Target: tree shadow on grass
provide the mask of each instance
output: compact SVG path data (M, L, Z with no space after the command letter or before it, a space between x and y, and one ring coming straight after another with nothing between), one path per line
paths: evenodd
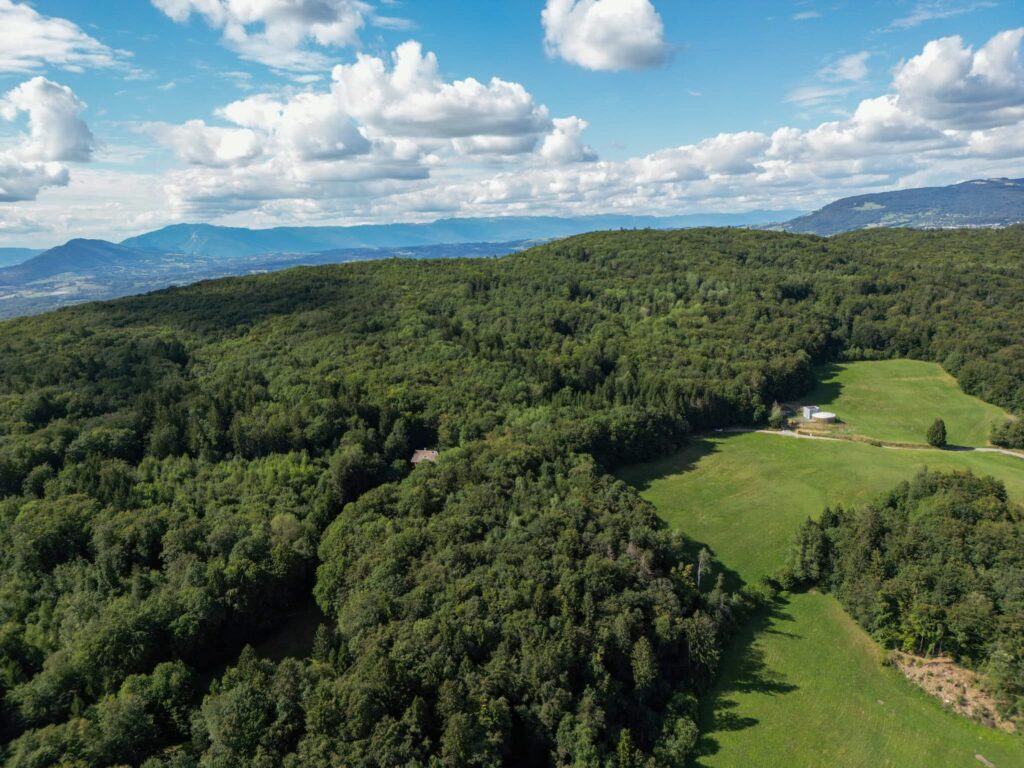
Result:
M713 548L699 541L694 540L687 537L683 545L684 556L687 562L693 564L695 574L700 556L701 550L705 549L712 554L712 560L709 572L704 574L700 584L700 592L705 595L714 588L720 574L723 579L723 586L728 593L737 593L741 590L745 583L737 572L725 566L718 558Z
M658 480L690 471L702 460L720 451L720 442L739 437L738 433L721 432L703 436L692 436L684 448L668 456L653 461L622 468L615 475L641 493L647 490ZM701 592L705 594L713 588L719 575L723 576L725 590L736 593L745 585L739 574L725 566L718 558L713 548L703 542L690 538L684 528L681 532L686 536L683 547L685 561L693 565L695 574L701 550L706 549L712 554L713 560L710 572L703 576L700 586Z
M793 617L784 610L787 604L786 599L778 598L772 605L760 610L745 622L725 650L717 684L702 700L700 715L701 734L693 764L699 768L705 765L700 758L716 754L721 748L714 735L718 733L744 730L758 725L758 719L743 714L740 703L733 697L737 694L757 694L769 696L781 696L797 690L798 686L790 683L769 667L763 651L754 642L760 633L777 634L797 639L800 635L777 628L779 622L794 622Z
M784 610L788 602L779 597L773 604L760 610L746 618L725 649L717 683L711 691L702 698L700 710L701 733L694 765L701 766L700 757L717 753L719 746L713 735L718 732L743 730L756 726L759 720L739 712L740 704L733 695L755 693L775 696L784 695L797 689L769 668L762 650L755 645L755 640L761 632L797 639L801 636L782 627L795 619ZM702 460L719 451L724 441L740 438L740 433L717 432L710 435L692 437L688 445L678 452L658 460L625 468L616 473L619 478L642 492L650 489L657 480L690 471ZM711 572L701 586L702 593L711 589L719 574L723 576L724 586L730 592L736 593L745 585L740 575L716 559ZM702 542L687 538L684 547L684 557L696 566L701 549L706 548L714 555L714 551ZM829 376L839 371L825 369L824 375ZM835 397L841 386L836 382Z
M963 452L973 452L977 449L972 446L959 445L955 444L948 444L941 449L941 450L958 453Z
M621 468L614 474L641 493L650 489L654 482L669 476L682 474L692 469L703 459L719 451L717 444L711 437L694 435L690 437L685 446L672 454L655 460ZM729 437L730 433L718 433L713 436L717 439Z
M804 396L804 401L808 404L826 404L835 402L841 395L843 385L836 379L842 371L842 365L837 363L829 363L816 368L815 375L818 382L814 388Z

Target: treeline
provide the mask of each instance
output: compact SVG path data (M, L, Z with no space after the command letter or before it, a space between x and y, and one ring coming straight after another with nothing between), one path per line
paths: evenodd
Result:
M885 646L920 655L948 655L981 673L992 687L1003 715L1017 720L1024 716L1024 510L1008 501L1005 487L998 480L965 474L922 473L864 509L826 509L818 521L808 520L798 533L783 581L817 585L834 592L854 618Z
M1016 449L1024 449L1024 421L1017 419L1013 419L994 425L990 437L991 442L995 445L1002 447Z
M1023 229L1001 231L868 233L830 239L734 230L602 233L578 237L501 259L365 263L216 281L113 302L80 306L0 325L0 674L3 757L9 766L140 763L155 765L395 764L518 762L591 765L638 766L692 743L692 698L713 671L717 634L732 598L695 594L686 571L697 556L667 534L631 491L609 483L604 471L674 450L691 430L763 421L773 401L794 398L812 386L815 363L843 357L910 356L942 361L975 394L1020 410ZM207 691L208 678L315 593L331 621L306 659L281 665L249 655ZM441 448L442 463L409 471L413 449ZM424 631L437 657L419 660ZM681 699L656 682L639 684L652 669Z

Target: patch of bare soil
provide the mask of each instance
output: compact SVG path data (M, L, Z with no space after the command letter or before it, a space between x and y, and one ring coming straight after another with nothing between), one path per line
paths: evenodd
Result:
M1015 723L1000 717L992 697L985 691L977 674L956 664L952 659L945 657L926 658L900 652L892 652L890 658L893 664L911 681L958 713L992 727L1014 734L1017 730Z

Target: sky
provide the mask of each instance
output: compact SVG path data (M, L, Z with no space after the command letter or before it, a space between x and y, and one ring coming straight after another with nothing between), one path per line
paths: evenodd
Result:
M1024 177L1024 4L1019 0L749 0L711 3L695 0L224 0L0 0L0 246L48 247L78 236L117 240L182 221L256 227L382 223L464 216L699 213L815 208L844 195L989 177Z

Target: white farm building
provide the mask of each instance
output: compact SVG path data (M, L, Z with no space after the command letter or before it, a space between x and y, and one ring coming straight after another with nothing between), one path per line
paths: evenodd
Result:
M818 423L835 423L838 417L835 413L821 410L818 406L810 405L803 407L803 416L806 421L812 421Z

